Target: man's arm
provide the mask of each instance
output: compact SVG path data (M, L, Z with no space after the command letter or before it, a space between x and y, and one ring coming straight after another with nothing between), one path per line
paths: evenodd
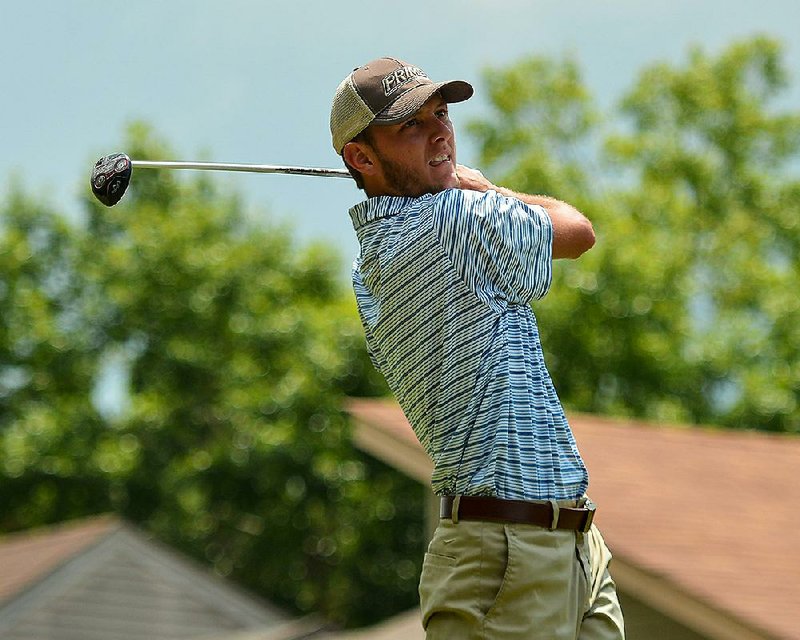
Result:
M493 184L479 171L459 164L457 170L461 189L465 189L483 192L493 190L505 196L516 198L528 204L542 206L553 223L553 258L577 258L592 247L596 241L592 223L576 209L567 203L546 196L522 194Z

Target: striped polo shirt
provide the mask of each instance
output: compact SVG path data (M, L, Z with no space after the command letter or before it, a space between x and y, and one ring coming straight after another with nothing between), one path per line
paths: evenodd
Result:
M432 486L435 493L488 496L510 499L574 499L584 495L589 478L544 361L537 325L530 302L547 294L552 276L552 224L544 209L495 193L452 189L416 198L382 196L368 199L349 210L361 247L353 268L353 285L371 359L390 386L420 442L434 463Z

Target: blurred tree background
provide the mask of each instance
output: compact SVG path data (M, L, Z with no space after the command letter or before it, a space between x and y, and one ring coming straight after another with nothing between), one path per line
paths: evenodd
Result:
M120 514L270 599L298 611L320 611L340 623L362 624L414 605L423 545L423 487L353 449L341 407L343 396L385 393L385 388L367 358L352 295L339 276L341 259L325 246L298 247L287 228L248 222L235 196L219 192L211 180L178 181L170 172L142 172L137 175L123 203L109 210L87 196L85 226L71 226L19 193L13 193L2 209L0 316L0 505L0 529L10 531L111 510ZM125 144L134 158L160 158L173 156L144 125L134 125ZM111 404L100 395L111 379L124 382L125 392Z
M353 449L341 401L348 395L383 395L387 390L368 362L349 284L340 280L342 257L323 245L299 246L288 228L249 221L239 200L204 177L178 181L171 173L142 171L119 206L106 210L87 196L85 221L75 225L14 187L0 205L0 529L10 531L102 512L117 512L254 591L298 612L318 611L347 626L363 625L414 605L423 541L421 486ZM559 261L551 294L536 306L550 368L564 402L573 410L748 429L800 432L800 299L798 293L800 114L780 102L789 81L777 42L757 37L731 46L716 56L694 49L683 66L657 65L644 69L615 112L602 115L570 59L528 58L484 74L491 112L464 130L479 143L481 169L495 182L524 192L547 193L575 204L595 222L598 245L579 261ZM124 145L133 158L164 158L173 155L145 125L132 125ZM110 379L124 390L108 402Z
M484 76L493 110L490 117L469 124L481 147L481 169L497 183L524 192L549 194L577 205L594 223L598 239L595 248L576 262L558 262L550 295L535 305L548 362L561 398L573 410L684 423L708 423L733 428L800 432L800 111L782 111L780 98L789 84L778 43L764 36L733 44L716 57L695 48L682 68L660 63L643 70L621 103L618 117L603 116L594 104L574 61L529 58L503 69L489 69Z

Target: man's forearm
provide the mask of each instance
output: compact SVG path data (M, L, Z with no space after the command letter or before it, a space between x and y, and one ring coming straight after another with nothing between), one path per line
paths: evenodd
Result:
M527 204L541 206L551 219L553 226L553 258L577 258L592 247L596 241L592 223L572 205L548 196L523 194L492 184L481 172L459 165L458 173L462 188L480 191L494 190L504 196L516 198Z

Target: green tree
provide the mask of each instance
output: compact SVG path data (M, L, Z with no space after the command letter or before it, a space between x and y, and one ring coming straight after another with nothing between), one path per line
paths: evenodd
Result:
M497 181L522 191L548 193L577 204L595 222L598 246L575 263L558 263L552 292L537 308L549 362L562 397L574 409L675 421L708 422L732 427L800 431L800 303L795 291L800 280L797 159L800 152L800 111L781 111L780 100L788 82L778 43L759 37L732 45L715 57L695 47L681 68L659 63L645 69L622 101L619 114L599 115L572 60L525 59L507 68L486 73L492 117L472 123L470 129L480 142L482 167L497 174Z
M248 222L236 197L221 192L207 177L184 183L168 172L137 172L128 194L114 209L103 208L87 196L85 226L76 229L17 195L4 208L0 252L2 259L2 383L0 424L1 496L0 529L9 530L110 510L123 515L259 593L300 611L319 611L344 624L361 624L410 606L416 601L416 559L422 551L422 492L414 483L353 450L341 402L345 393L376 393L385 389L367 369L362 336L351 295L337 279L338 257L322 245L299 247L286 227ZM171 156L142 125L133 127L126 148L137 158ZM97 384L110 376L128 381L124 402L112 408L90 401Z
M104 500L105 489L102 474L90 462L102 431L102 420L92 405L87 389L93 385L97 335L81 321L82 313L76 301L80 296L81 279L75 268L77 257L77 236L72 228L43 207L31 201L16 187L9 198L0 221L0 478L0 526L3 530L16 529L93 512Z

